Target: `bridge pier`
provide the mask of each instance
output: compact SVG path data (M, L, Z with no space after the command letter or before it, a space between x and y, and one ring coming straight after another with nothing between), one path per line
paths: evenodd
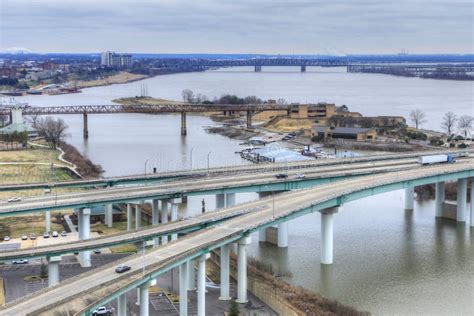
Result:
M265 242L267 241L266 234L266 228L263 228L259 230L259 242Z
M278 224L277 233L277 244L279 248L287 248L288 246L288 221Z
M188 314L188 310L187 283L188 279L187 272L187 263L183 263L179 265L179 312L180 316L187 316Z
M262 66L260 65L255 65L254 68L254 72L261 72L262 70Z
M48 287L52 287L60 283L60 272L59 267L61 260L61 256L54 256L50 257L47 257L48 267Z
M435 185L435 195L436 193L435 200L435 211L436 217L442 217L443 215L443 205L445 198L445 182L437 182Z
M126 293L124 293L117 298L117 315L120 316L126 316L127 312L127 298Z
M405 188L405 210L413 210L414 208L414 187L407 187L409 188Z
M138 202L135 206L135 228L137 229L141 228L141 206Z
M142 285L139 287L140 291L139 306L140 306L139 311L139 315L142 316L149 316L149 292L150 282L146 282L146 283Z
M159 214L160 210L159 205L159 200L157 199L153 199L152 202L152 225L154 226L159 224ZM153 240L154 244L154 247L158 247L159 245L159 237L155 237Z
M220 295L219 300L231 300L230 293L230 279L229 274L230 266L229 261L230 263L230 248L229 244L220 247L220 283L221 281L220 288Z
M467 178L462 178L464 179L458 179L457 188L457 213L456 218L458 222L465 222L466 220L467 198Z
M243 304L248 302L247 295L247 258L246 251L247 245L251 244L251 237L244 237L238 241L238 278L237 283L238 289L237 298L236 302Z
M216 194L216 209L220 209L225 208L225 202L226 198L225 194Z
M126 206L127 210L127 231L133 230L132 229L132 205L129 203L128 202Z
M188 277L187 285L187 289L188 291L192 291L196 289L195 271L194 264L194 260L190 259L192 260L187 261L186 265L187 269L187 279Z
M107 204L104 208L104 224L106 224L108 228L112 228L113 226L113 205L111 204Z
M89 135L88 130L88 116L87 112L83 112L83 137L84 139L88 139Z
M306 72L306 65L301 65L301 70L302 74L304 72Z
M181 135L183 136L187 135L186 118L186 112L182 111L181 114Z
M205 280L206 266L206 261L209 257L209 254L204 254L199 257L198 273L197 296L198 305L197 312L197 316L206 316L205 301L206 284Z
M46 211L45 214L45 231L49 233L50 231L51 233L51 213L50 211Z
M335 207L326 209L321 212L321 264L333 264L333 214L338 212L338 207Z
M169 203L169 201L168 199L164 199L162 200L161 217L161 223L164 224L168 222ZM167 244L168 240L168 236L167 235L163 235L161 238L161 244Z
M80 208L78 211L78 222L79 240L86 240L90 238L90 216L91 212L90 208ZM90 250L80 252L81 263L83 267L91 267L91 261Z
M171 222L177 221L178 217L178 204L179 204L181 200L179 199L173 199L171 203L171 211L170 218ZM173 233L172 235L171 233L171 241L174 241L178 239L178 235L177 233Z
M248 129L252 128L252 112L249 110L247 110L246 123L246 125Z

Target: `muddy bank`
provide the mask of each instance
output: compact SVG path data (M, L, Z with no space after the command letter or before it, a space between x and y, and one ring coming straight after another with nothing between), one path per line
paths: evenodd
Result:
M207 127L206 130L209 133L214 133L218 134L234 139L242 140L246 140L251 137L256 136L258 133L254 131L244 129L227 125L220 127Z
M435 198L435 193L436 189L434 184L426 184L428 185L424 185L415 187L415 192L417 193L417 197L420 199L431 199ZM445 198L448 200L456 200L457 198L457 182L448 182L446 183L445 184ZM468 183L468 200L469 202L470 190L470 186Z
M330 142L326 142L323 146L330 148L334 148L334 147L352 150L380 151L391 152L412 152L417 151L432 150L432 148L428 148L420 145L409 144L403 143L394 143L382 144L378 143L358 142L348 142L340 143Z
M84 156L73 146L67 143L62 142L60 147L64 152L63 158L76 166L76 170L82 177L86 179L97 178L101 176L104 171L100 165L94 164L91 160Z

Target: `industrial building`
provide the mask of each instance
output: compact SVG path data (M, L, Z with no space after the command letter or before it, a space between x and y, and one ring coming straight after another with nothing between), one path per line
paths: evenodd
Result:
M372 128L361 128L341 127L319 126L315 124L312 130L312 137L318 137L325 140L332 139L341 139L361 141L374 141L377 137L377 133L376 129Z

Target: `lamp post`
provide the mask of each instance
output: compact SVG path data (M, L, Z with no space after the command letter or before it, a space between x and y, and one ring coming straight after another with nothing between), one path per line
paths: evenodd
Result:
M144 164L144 175L146 179L147 171L147 165L150 160L150 158L146 160Z
M207 172L209 176L210 162L210 156L212 152L213 151L210 151L207 156Z
M193 153L194 147L192 147L190 153L190 168L192 171L193 167Z

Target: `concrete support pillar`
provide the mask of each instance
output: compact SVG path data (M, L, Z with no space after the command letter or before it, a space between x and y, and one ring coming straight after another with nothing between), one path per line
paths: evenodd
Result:
M88 116L87 112L83 112L83 137L84 139L88 139L89 134L88 131Z
M161 223L164 224L168 222L169 202L168 200L162 200L161 217ZM164 244L167 244L168 240L168 236L166 235L165 235L161 237L162 242L160 243Z
M171 218L170 216L171 222L177 221L178 217L178 202L177 204L174 200L173 203L171 205ZM177 240L178 236L178 234L177 233L173 233L171 236L171 241L173 241Z
M60 283L60 272L59 267L61 259L61 256L52 256L54 257L49 257L47 258L48 264L48 287L52 287Z
M88 208L81 208L78 212L78 223L79 239L82 240L86 240L90 238L90 218L91 210ZM91 260L90 251L82 251L81 253L80 251L80 256L81 262L83 267L91 267Z
M288 222L285 222L278 224L278 230L277 228L278 234L278 239L277 241L278 247L283 248L289 247L288 246Z
M104 211L105 220L104 221L107 226L107 227L112 228L113 226L113 206L112 204L108 204L106 205L105 205L104 209L105 213Z
M187 135L186 118L186 112L182 111L184 112L181 112L181 135L183 136Z
M139 315L142 316L149 316L149 291L150 283L148 282L139 287L140 291L140 305L139 303L140 308Z
M238 277L237 283L238 289L237 294L237 298L236 302L241 303L248 303L247 294L247 258L246 251L247 245L251 243L251 237L244 237L238 241Z
M443 213L443 203L445 199L445 182L437 182L435 186L435 195L436 193L435 200L435 211L436 217L442 217Z
M45 214L45 231L47 232L51 232L51 213L50 211L46 211Z
M230 207L235 205L236 203L236 194L234 193L226 193L225 196L225 207Z
M335 208L330 208L322 211L321 214L321 264L333 264L333 214L337 212L337 207L333 207Z
M124 294L120 295L117 300L117 315L120 316L126 316L127 312L127 297L125 292Z
M200 316L205 316L206 314L205 303L206 281L206 261L209 256L209 254L204 254L199 257L198 273L197 292L197 300L198 306L197 311L198 311L197 315Z
M413 210L414 208L414 187L409 187L405 189L405 210Z
M230 264L230 255L229 257L230 251L228 243L227 245L221 246L220 251L220 282L221 280L220 289L220 295L219 300L230 300L230 280L229 276Z
M216 207L217 209L221 209L225 207L225 194L216 194Z
M141 228L141 205L137 204L135 206L135 228L137 229Z
M187 316L188 314L188 306L187 287L188 289L187 283L188 279L187 272L187 263L182 263L179 267L179 308L180 316Z
M266 228L263 228L259 230L259 241L262 242L266 242Z
M246 124L247 128L251 128L252 126L252 114L250 110L247 110L246 117Z
M194 260L190 260L186 262L187 268L187 278L188 276L187 289L190 290L195 290L196 288L195 272L194 265Z
M153 199L152 202L152 225L158 225L159 223L159 214L160 210L159 205L159 200L157 199ZM153 240L154 244L154 247L158 247L159 245L159 237L155 237Z
M127 206L127 231L129 231L131 230L133 225L132 224L132 205L127 203L126 208Z
M471 183L470 200L470 226L473 227L474 227L474 178L471 178Z
M467 178L463 178L465 179L458 179L457 188L457 215L456 217L458 222L465 222L466 220L467 198Z

